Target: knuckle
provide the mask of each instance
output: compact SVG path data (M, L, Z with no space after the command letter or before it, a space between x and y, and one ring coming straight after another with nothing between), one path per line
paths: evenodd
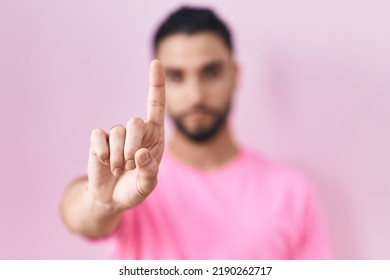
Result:
M117 125L113 127L112 127L110 131L110 136L123 136L125 133L126 129L121 125Z
M165 106L164 102L157 100L151 100L149 101L151 106L158 108L162 108L162 110Z
M105 151L103 152L96 152L97 157L101 160L103 160L103 161L108 159L109 157L109 152Z
M144 125L144 121L141 119L136 117L132 117L134 118L129 119L127 123L127 127L143 127Z
M97 138L105 136L105 131L103 129L99 128L96 128L92 130L90 137L90 141L92 142Z

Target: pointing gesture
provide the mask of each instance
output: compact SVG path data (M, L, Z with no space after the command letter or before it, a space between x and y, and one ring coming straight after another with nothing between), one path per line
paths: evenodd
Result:
M153 123L159 126L164 126L165 104L165 81L163 73L163 69L162 64L157 60L152 61L150 66L149 81L149 92L148 97L147 116L147 120L149 123Z
M165 84L163 66L158 60L153 60L150 65L149 80L149 89L147 105L147 118L146 122L139 118L131 118L127 123L126 127L119 125L115 126L108 132L101 129L94 129L91 135L90 150L88 164L88 188L87 190L95 201L119 209L124 209L132 207L143 201L153 190L157 183L157 178L158 166L161 160L164 149L164 126L165 104Z

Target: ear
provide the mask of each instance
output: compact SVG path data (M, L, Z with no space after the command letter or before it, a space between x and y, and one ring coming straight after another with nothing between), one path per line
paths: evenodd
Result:
M233 75L233 84L232 86L234 93L237 89L241 72L240 71L240 67L236 60L234 59L232 59Z

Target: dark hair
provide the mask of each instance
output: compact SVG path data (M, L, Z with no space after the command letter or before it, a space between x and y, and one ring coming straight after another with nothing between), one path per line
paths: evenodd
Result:
M154 51L156 52L159 44L161 40L170 35L177 33L181 33L192 34L205 31L213 32L221 38L231 52L233 49L233 45L230 31L224 22L219 18L216 15L211 9L205 8L196 8L184 6L170 14L160 25L155 34L153 42Z

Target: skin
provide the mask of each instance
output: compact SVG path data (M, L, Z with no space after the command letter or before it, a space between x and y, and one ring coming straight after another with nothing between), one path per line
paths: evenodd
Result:
M91 238L107 235L116 228L124 211L143 202L156 186L158 169L164 150L164 115L166 110L171 117L179 121L188 132L195 133L206 130L215 124L216 120L229 106L235 89L238 74L237 67L230 51L217 35L207 32L202 32L191 35L181 34L170 35L161 41L155 54L158 60L153 60L150 65L148 102L147 103L147 119L131 118L125 126L118 125L107 131L95 128L91 133L87 176L76 179L70 183L64 194L61 206L61 213L65 225L73 232ZM168 145L170 151L181 163L206 171L221 167L234 159L238 153L238 149L232 138L226 120L213 137L205 141L199 142L193 141L175 127Z

